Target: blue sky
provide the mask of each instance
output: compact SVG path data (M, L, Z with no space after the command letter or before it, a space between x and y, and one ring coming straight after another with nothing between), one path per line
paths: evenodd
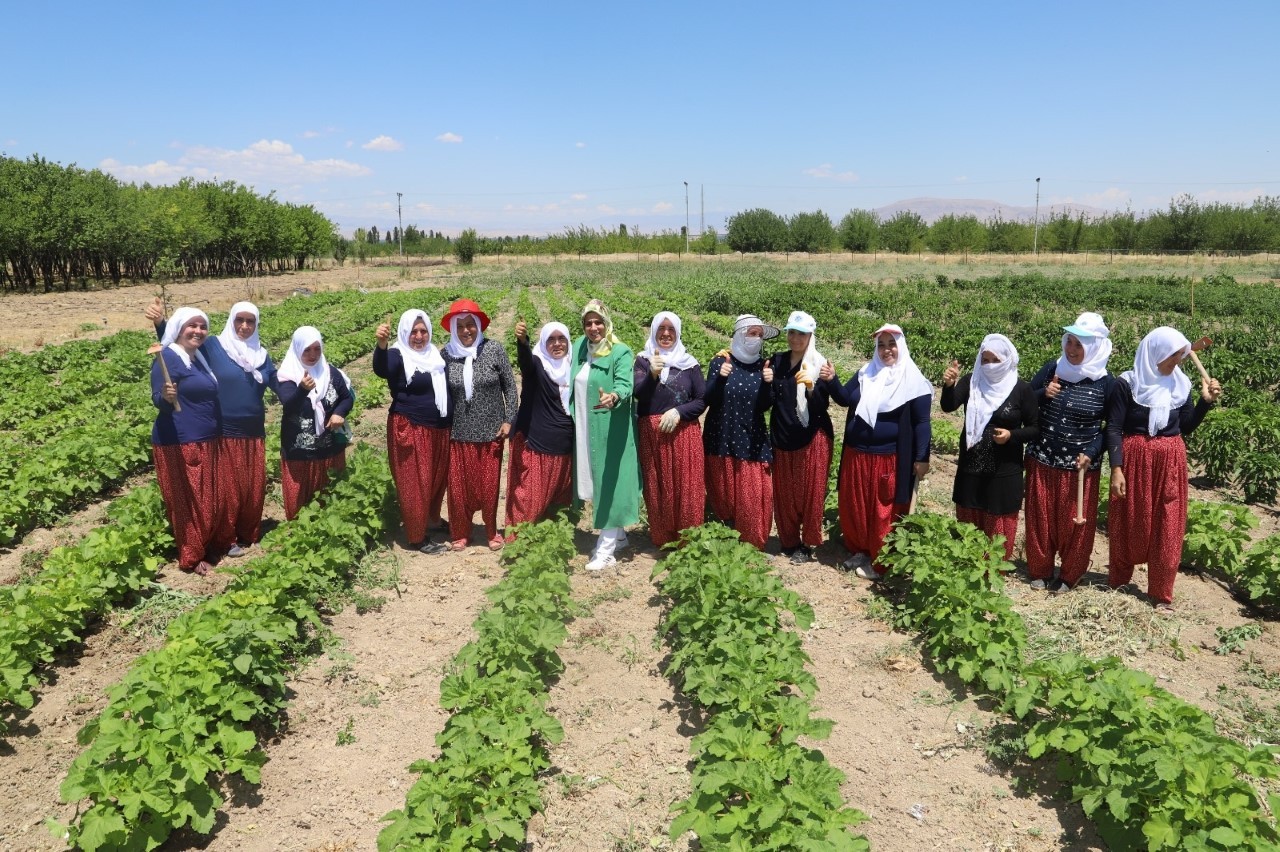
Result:
M75 2L10 4L5 13L0 153L100 168L128 181L172 182L184 175L240 181L285 200L313 204L345 229L396 224L396 192L403 192L404 222L428 229L542 235L580 224L678 230L685 221L685 186L695 235L704 191L706 225L723 231L726 216L757 206L787 215L821 208L837 220L851 208L873 208L912 197L977 198L1030 207L1041 176L1041 204L1072 202L1110 209L1155 210L1184 192L1206 201L1248 202L1261 195L1280 195L1280 52L1275 48L1280 2L884 3L579 3Z

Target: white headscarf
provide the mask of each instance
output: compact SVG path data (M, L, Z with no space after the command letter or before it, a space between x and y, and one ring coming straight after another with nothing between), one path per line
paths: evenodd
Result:
M260 343L258 325L260 318L259 309L252 303L244 301L235 304L231 308L224 328L218 337L224 351L231 360L252 376L259 385L264 381L260 371L268 356L268 352ZM254 331L247 340L239 339L235 329L235 320L238 314L244 312L251 313L254 318Z
M1167 425L1172 411L1185 403L1190 395L1191 381L1177 365L1169 376L1161 375L1158 369L1159 362L1191 346L1186 337L1172 327L1162 326L1151 331L1142 340L1135 355L1134 368L1122 374L1121 378L1130 386L1134 402L1149 408L1148 435L1154 436Z
M182 307L175 311L167 322L165 330L160 343L177 354L186 366L190 367L192 363L192 357L187 351L177 340L182 328L192 319L197 317L203 318L207 327L209 322L206 314L201 310L190 307ZM196 358L216 384L217 379L202 352L197 349L194 354Z
M682 320L671 311L662 311L654 316L650 325L648 340L641 354L652 362L653 357L661 355L665 361L658 380L664 385L668 382L671 369L684 370L699 366L697 360L688 353L682 341ZM658 328L664 320L670 322L675 332L676 340L673 346L667 350L662 349L657 342Z
M572 339L567 326L558 322L550 322L542 327L538 344L534 352L535 357L542 363L545 373L556 385L559 390L560 400L565 412L569 412L571 389L570 376L572 365L572 358L567 347L565 356L558 359L552 356L547 347L548 340L554 332L559 331L568 343Z
M465 400L469 401L473 398L474 360L478 353L478 349L485 338L479 317L469 312L464 312L456 315L450 319L450 331L451 337L445 351L453 358L464 359L463 375L464 395ZM471 317L476 325L476 338L472 346L465 346L461 344L458 335L458 322L465 317Z
M1018 380L1017 369L1019 358L1017 350L1008 338L1000 334L989 334L983 340L974 363L965 415L966 437L966 446L971 449L980 439L994 412L1008 397ZM994 364L982 364L982 353L990 351L1001 360Z
M801 311L792 311L786 327L788 331L793 330L810 335L807 346L795 378L796 386L796 409L798 418L802 426L809 426L808 391L818 379L818 373L825 361L816 348L816 320L810 315Z
M1100 315L1093 312L1081 313L1073 325L1064 327L1065 332L1062 339L1062 353L1058 359L1055 371L1060 380L1073 383L1086 379L1097 380L1107 375L1107 363L1113 349L1113 345L1109 338L1109 331ZM1084 348L1084 357L1080 365L1072 365L1065 356L1068 336L1075 336Z
M325 432L325 418L323 402L331 383L331 371L323 352L323 343L321 333L313 326L301 326L294 332L289 352L286 355L278 371L279 381L288 381L300 384L305 374L311 375L316 385L308 394L314 413L314 429L316 436ZM321 355L316 364L309 367L303 364L301 357L305 349L317 342L321 343Z
M892 335L897 347L897 359L893 366L886 366L881 358L878 346L873 344L874 352L873 358L859 370L858 377L861 395L855 414L874 429L880 413L894 410L918 397L932 394L932 385L924 376L912 359L902 330L898 325L884 324L873 335L874 342L886 331Z
M431 380L436 407L442 417L448 414L448 395L446 377L446 365L438 350L431 345L433 336L430 318L424 311L417 309L409 309L402 314L397 326L397 341L391 347L400 353L406 384L411 383L417 373L427 374ZM410 345L409 337L415 324L419 319L425 324L428 335L427 343L423 350L416 350Z
M735 359L744 364L751 364L759 360L763 345L763 341L778 336L778 329L763 322L758 316L751 314L738 315L735 321L730 350ZM747 337L746 331L753 326L761 326L764 330L764 334L761 338Z

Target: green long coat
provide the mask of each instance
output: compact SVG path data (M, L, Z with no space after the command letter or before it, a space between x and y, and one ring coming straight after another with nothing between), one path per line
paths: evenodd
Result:
M613 344L609 355L592 361L588 383L587 400L593 493L593 527L600 529L622 527L639 522L640 483L635 420L633 414L633 377L634 355L625 344ZM570 381L574 382L580 369L587 360L588 341L584 337L576 341L573 350L573 364ZM613 409L595 408L601 391L620 395L618 402ZM573 482L575 505L578 504L576 483L578 459L575 443ZM570 417L577 418L576 396L570 406Z

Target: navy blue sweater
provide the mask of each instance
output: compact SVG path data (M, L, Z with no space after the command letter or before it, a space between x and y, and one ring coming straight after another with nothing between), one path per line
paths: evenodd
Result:
M218 385L193 356L191 366L186 365L178 354L167 347L161 351L171 379L176 385L181 412L175 412L173 407L162 398L164 379L159 363L153 363L151 373L152 398L158 412L152 431L152 444L158 446L204 442L216 439L221 433L222 420Z
M372 360L374 373L387 381L392 399L390 413L402 415L414 424L434 428L450 428L451 416L441 416L436 403L433 383L429 374L416 371L411 382L405 382L402 354L397 350L389 347L385 349L375 347Z

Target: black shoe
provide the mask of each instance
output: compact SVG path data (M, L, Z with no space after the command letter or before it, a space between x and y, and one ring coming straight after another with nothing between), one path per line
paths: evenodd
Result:
M1073 587L1061 579L1055 581L1050 590L1052 594L1057 595L1064 594L1071 591Z
M811 561L812 553L808 547L801 545L794 549L789 556L791 563L796 564L805 564Z
M417 548L419 552L428 555L440 555L449 552L449 547L444 543L428 541Z

